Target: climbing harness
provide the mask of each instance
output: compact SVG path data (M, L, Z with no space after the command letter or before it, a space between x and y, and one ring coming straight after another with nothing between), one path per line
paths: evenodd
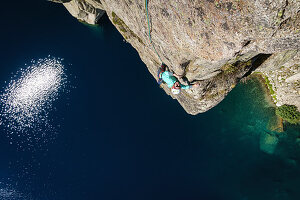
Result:
M149 18L148 11L148 2L149 1L145 0L145 5L147 18L148 28L149 33L148 31L150 42L152 44L153 48L155 51L161 62L163 63L161 58L156 49L154 45L151 37L150 28Z

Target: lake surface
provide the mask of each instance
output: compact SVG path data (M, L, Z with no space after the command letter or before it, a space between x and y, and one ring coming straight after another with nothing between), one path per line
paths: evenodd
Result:
M161 90L134 49L126 42L106 17L101 18L99 27L88 26L77 21L61 5L43 1L32 1L28 2L5 2L1 14L1 24L0 85L3 93L11 80L18 79L17 72L22 69L26 70L34 64L30 61L48 58L62 62L67 78L63 90L59 90L57 96L49 108L45 108L48 122L53 129L38 130L29 128L22 132L12 132L6 121L0 123L0 200L110 200L121 199L140 200L165 199L192 200L196 199L217 200L292 200L300 199L300 142L300 126L284 125L285 131L281 133L272 130L276 126L273 107L267 103L263 89L257 80L251 80L244 84L239 84L219 105L205 113L194 116L186 114L179 104Z

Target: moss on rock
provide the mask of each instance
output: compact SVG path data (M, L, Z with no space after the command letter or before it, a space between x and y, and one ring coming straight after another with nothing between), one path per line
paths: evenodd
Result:
M117 16L115 12L112 12L112 21L117 28L119 29L123 36L126 40L132 38L134 38L138 40L141 44L145 45L141 39L131 30L129 28L124 22L122 19Z
M277 97L272 85L270 82L269 78L267 76L263 76L265 80L265 83L269 91L270 95L271 95L275 102L276 104L277 100Z

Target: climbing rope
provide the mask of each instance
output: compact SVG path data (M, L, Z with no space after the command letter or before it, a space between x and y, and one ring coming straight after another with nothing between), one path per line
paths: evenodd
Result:
M145 0L145 2L146 6L145 4L147 17L148 28L149 32L148 32L151 45L152 43L153 48L155 51L161 62L163 63L161 58L156 49L154 45L151 37L150 28L149 18L148 11L148 4L147 0Z

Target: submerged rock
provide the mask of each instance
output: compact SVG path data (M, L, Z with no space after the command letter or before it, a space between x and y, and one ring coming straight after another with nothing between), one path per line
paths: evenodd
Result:
M291 102L299 107L299 91L298 89L290 90L291 86L284 81L284 76L279 80L275 80L278 76L273 74L274 66L272 60L277 60L276 71L280 69L280 63L285 63L285 66L294 66L299 64L300 34L300 0L275 0L271 1L259 0L225 0L220 1L206 0L187 0L183 1L173 0L166 0L148 1L150 28L153 44L159 55L155 52L149 40L145 1L135 0L73 0L64 4L73 16L92 24L105 10L109 18L123 36L138 52L142 60L147 66L150 73L156 78L157 69L163 61L168 66L170 71L184 76L183 82L192 83L199 82L200 88L183 91L179 96L173 96L167 87L163 86L165 91L179 102L188 113L193 114L204 112L218 104L235 86L240 79L250 74L252 70L260 66L263 62L254 65L253 60L259 60L267 54L272 55L269 59L268 64L264 64L264 74L274 81L277 102L281 104ZM296 52L293 57L288 58L284 56L288 53ZM297 78L298 71L290 75ZM298 84L297 80L293 82Z
M266 153L271 154L273 154L275 150L279 140L277 137L268 133L262 133L260 139L260 149Z

